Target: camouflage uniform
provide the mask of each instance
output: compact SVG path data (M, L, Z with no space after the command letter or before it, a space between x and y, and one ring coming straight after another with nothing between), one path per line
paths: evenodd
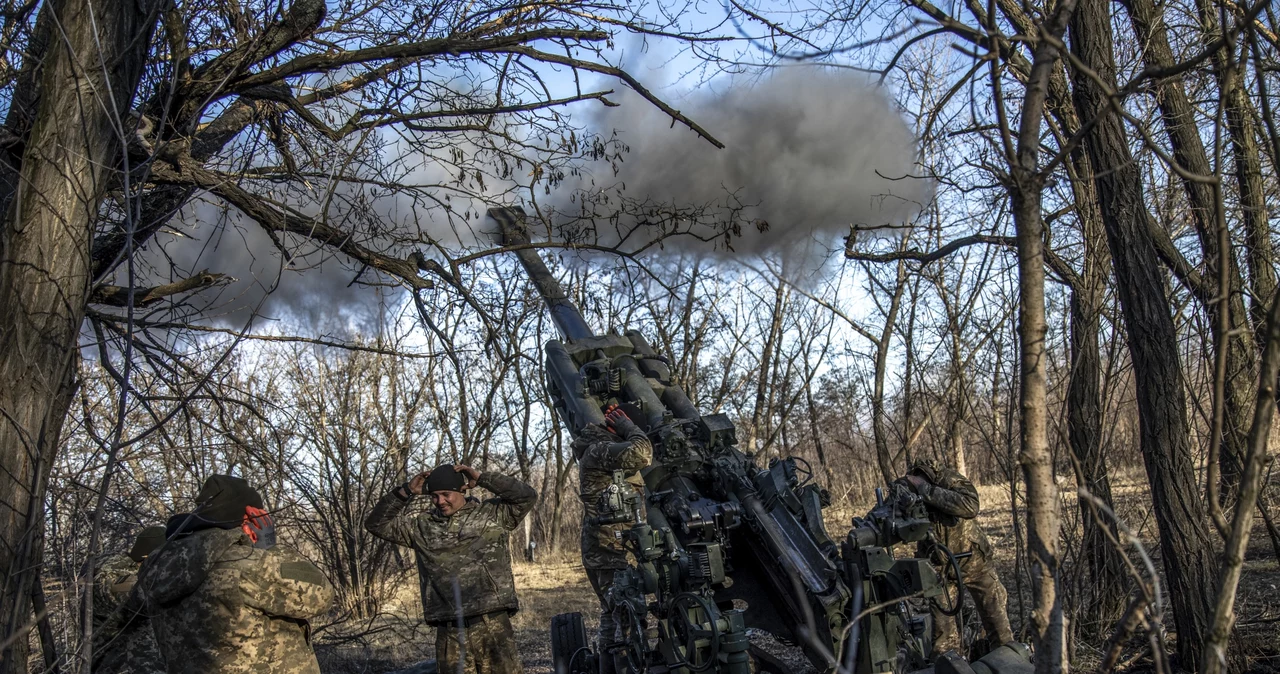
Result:
M95 572L93 588L93 618L96 632L98 627L107 622L113 612L122 605L136 582L140 564L124 554L114 554L105 559Z
M93 588L94 596L93 612L94 622L94 672L100 674L130 673L154 674L166 671L164 662L159 652L149 618L135 589L140 564L126 555L120 554L109 557L99 568L95 575Z
M468 621L462 632L455 625L438 625L436 631L436 653L437 671L443 674L455 674L458 670L459 653L465 651L464 674L510 674L523 672L509 613L505 612L483 614ZM460 645L460 638L466 642Z
M997 645L1012 641L1013 637L1007 614L1007 592L994 569L991 544L975 520L979 512L978 494L972 482L955 470L939 467L930 460L914 465L908 474L922 476L926 481L923 487L915 488L929 508L934 520L934 537L956 555L968 552L973 554L959 561L966 591L973 599L988 640ZM955 617L947 617L935 609L933 615L935 630L934 655L957 649L961 646ZM948 579L954 577L944 553L927 541L919 543L917 556L929 555L936 564L943 565Z
M637 471L651 464L653 449L647 435L634 423L626 419L613 422L623 439L599 425L587 425L574 441L573 448L579 463L580 496L584 510L581 543L582 560L590 582L601 603L600 635L602 643L616 628L613 617L603 602L606 594L612 585L615 572L628 566L627 552L620 535L631 527L630 523L602 525L593 523L592 519L599 515L598 507L601 496L612 484L614 470L623 470L629 473L627 480L637 492L643 492L644 483Z
M497 496L482 502L472 498L448 518L434 509L424 513L405 512L410 501L399 496L399 488L382 497L366 520L365 527L377 537L415 550L421 572L426 576L422 584L424 621L437 626L436 653L440 672L457 672L459 653L465 648L465 672L477 674L507 674L523 671L509 618L519 607L511 567L508 537L532 507L537 497L535 490L514 478L486 472L482 473L477 483ZM459 649L458 618L462 618L465 644Z
M203 529L171 540L147 561L137 581L153 619L154 632L171 674L198 674L250 672L266 674L319 674L319 667L310 642L309 619L326 611L333 601L333 589L320 570L296 552L278 545L266 549L255 547L242 529L214 529Z

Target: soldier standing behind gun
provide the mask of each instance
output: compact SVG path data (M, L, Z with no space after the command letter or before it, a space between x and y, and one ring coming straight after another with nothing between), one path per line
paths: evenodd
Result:
M382 498L365 521L366 529L377 537L413 549L418 557L420 571L426 577L423 586L423 619L436 627L437 670L442 673L465 672L469 674L515 674L523 671L509 616L519 609L511 566L508 538L538 498L535 490L517 479L489 472L482 473L468 466L445 464L417 475ZM404 513L411 499L428 492L435 508L429 513ZM482 502L464 495L467 488L481 486L497 496Z
M149 616L137 599L135 590L139 569L148 556L165 543L165 527L151 526L141 530L128 554L113 555L102 564L95 575L93 588L94 656L93 673L98 674L134 673L141 674L154 674L164 672L166 668L157 646Z
M988 646L992 648L1014 640L1007 614L1007 591L1001 583L993 565L991 544L975 520L980 510L978 494L972 482L955 470L939 467L932 459L915 463L899 481L922 497L934 522L934 538L956 555L972 553L969 557L958 560L965 588L973 598L985 632ZM931 658L950 650L958 650L960 643L955 616L944 616L936 607L932 612L936 635ZM947 577L954 575L944 553L927 539L918 544L917 557L930 556L935 563L943 566Z
M228 674L250 672L257 674L319 674L320 669L310 642L310 619L326 611L333 602L333 589L321 571L295 551L276 544L275 524L264 508L262 497L241 478L216 474L207 480L196 499L197 507L192 513L173 516L167 528L168 541L145 565L137 581L151 614L156 637L170 674Z
M604 653L604 645L611 640L616 627L611 612L605 607L605 597L617 571L627 567L627 551L619 535L630 527L630 523L602 525L593 521L599 515L598 508L601 497L613 483L613 471L627 471L627 480L637 492L642 492L645 484L637 472L651 463L653 449L646 433L636 425L622 408L613 406L606 412L606 425L588 424L573 442L572 448L579 461L580 496L584 507L581 546L582 559L589 580L601 603L601 614L597 653ZM601 660L605 671L611 671L612 659L604 656ZM633 412L638 418L641 414L633 407Z

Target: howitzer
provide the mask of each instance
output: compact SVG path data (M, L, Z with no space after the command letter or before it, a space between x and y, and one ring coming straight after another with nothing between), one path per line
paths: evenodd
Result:
M538 290L561 337L545 344L546 386L561 421L575 438L590 424L602 424L607 406L622 403L634 409L654 448L652 464L642 470L644 493L637 493L620 471L599 505L597 524L631 524L623 535L636 562L616 574L605 601L618 627L597 652L588 646L580 613L556 616L552 623L552 647L556 673L574 674L601 671L748 674L749 627L798 644L818 671L887 672L922 666L933 639L929 611L915 613L910 603L932 601L943 592L939 578L926 559L894 559L892 546L928 537L931 524L917 496L897 488L864 518L856 518L846 540L839 544L828 535L821 514L829 499L802 458L771 459L764 468L738 448L735 427L725 414L701 414L672 376L667 362L637 330L596 334L564 293L529 240L520 208L492 208L488 214L499 224L503 244L515 253Z

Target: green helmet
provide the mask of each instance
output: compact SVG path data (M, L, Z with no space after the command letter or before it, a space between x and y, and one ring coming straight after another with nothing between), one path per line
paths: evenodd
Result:
M141 563L145 558L166 542L166 530L164 526L154 525L145 528L138 534L132 547L128 553L129 557L135 562Z

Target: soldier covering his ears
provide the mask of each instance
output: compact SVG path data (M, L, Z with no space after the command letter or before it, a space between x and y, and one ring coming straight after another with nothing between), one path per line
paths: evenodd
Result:
M467 674L514 674L522 671L510 617L519 607L514 585L508 537L533 506L538 496L533 488L516 479L490 472L481 472L468 466L445 464L419 474L381 498L365 521L366 529L379 538L413 549L417 553L422 582L424 620L436 626L436 658L440 672L458 672L460 659ZM435 508L423 514L406 512L406 507L413 498L427 494ZM482 501L466 496L466 490L477 485L491 491L496 497Z
M614 580L615 572L628 566L627 552L620 534L632 526L628 523L599 525L596 521L601 497L611 485L614 471L621 470L627 472L627 482L638 492L643 492L644 482L637 471L651 464L653 449L647 434L631 418L642 418L642 412L634 406L620 407L615 405L606 409L606 423L587 425L574 440L572 448L579 463L580 496L584 510L581 543L582 560L590 582L601 603L598 652L604 653L603 647L611 641L616 628L612 614L605 605L605 597ZM605 670L611 669L612 659L605 657L600 659Z

